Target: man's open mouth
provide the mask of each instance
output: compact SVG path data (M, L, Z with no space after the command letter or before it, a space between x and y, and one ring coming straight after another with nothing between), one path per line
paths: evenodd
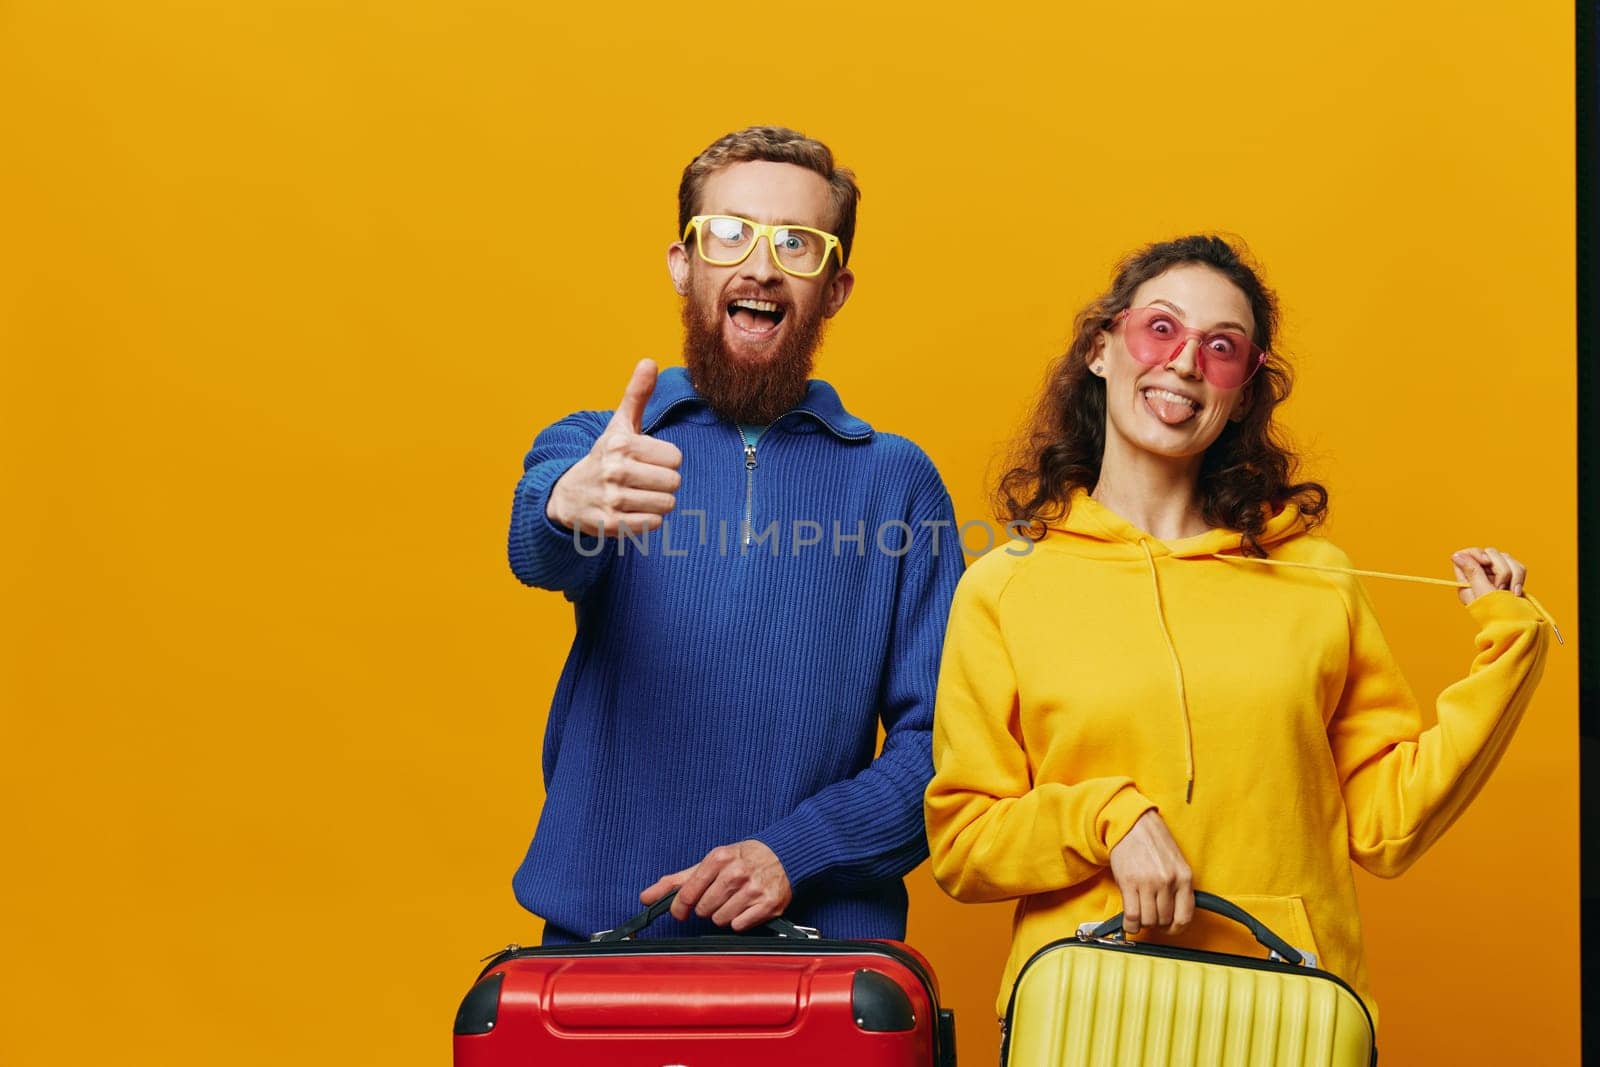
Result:
M761 300L742 298L731 301L727 306L727 313L737 327L745 332L756 333L768 333L775 329L783 319L785 314L783 307L777 303Z

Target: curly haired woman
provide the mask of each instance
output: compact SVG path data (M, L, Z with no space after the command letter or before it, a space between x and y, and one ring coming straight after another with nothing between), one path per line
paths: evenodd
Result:
M999 488L1002 512L1034 530L1032 551L997 550L973 565L958 587L947 635L935 718L935 775L924 798L934 875L960 901L1019 900L999 1004L1002 1015L1019 967L1040 947L1121 910L1127 932L1217 951L1257 953L1244 929L1193 906L1195 886L1232 900L1347 982L1371 1005L1351 862L1385 878L1403 872L1464 810L1504 753L1541 673L1548 635L1544 613L1521 594L1526 568L1495 548L1466 548L1452 555L1461 599L1479 632L1468 674L1439 695L1436 725L1427 729L1345 554L1313 531L1328 507L1323 486L1293 479L1296 463L1272 421L1290 386L1289 368L1272 353L1276 298L1225 240L1196 236L1150 246L1123 262L1110 289L1078 314L1073 344L1052 367L1033 422Z

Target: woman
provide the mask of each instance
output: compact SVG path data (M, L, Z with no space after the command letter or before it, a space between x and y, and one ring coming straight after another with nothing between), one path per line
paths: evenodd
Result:
M1292 480L1296 460L1274 431L1272 412L1289 392L1288 369L1269 354L1278 313L1273 295L1224 240L1191 236L1150 247L1124 261L1110 290L1079 314L1073 344L1050 372L1031 432L1001 484L1002 509L1037 535L1031 551L997 550L974 564L958 586L947 635L935 718L934 777L924 798L934 873L947 892L963 901L1019 900L998 1006L1002 1015L1018 969L1038 947L1122 910L1127 931L1220 951L1260 954L1245 931L1192 905L1195 885L1237 902L1371 1001L1351 861L1386 878L1403 872L1465 808L1503 753L1541 673L1547 638L1541 612L1522 597L1525 567L1497 549L1465 548L1451 557L1463 601L1480 630L1469 674L1438 697L1438 726L1422 731L1418 709L1343 552L1311 533L1328 504L1322 485Z

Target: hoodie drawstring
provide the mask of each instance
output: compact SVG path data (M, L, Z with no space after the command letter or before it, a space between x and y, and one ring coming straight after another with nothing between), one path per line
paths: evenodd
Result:
M1215 558L1273 566L1301 568L1327 572L1440 586L1456 589L1471 588L1469 583L1395 573L1248 556L1220 555ZM1539 601L1531 594L1525 592L1520 594L1551 627L1558 644L1564 644L1559 628L1553 618Z
M1170 655L1177 687L1185 742L1186 774L1186 804L1191 803L1195 784L1194 746L1191 720L1186 695L1186 688L1180 660L1165 619L1162 597L1155 561L1146 541L1141 538L1138 542L1146 557L1151 577L1158 622Z
M1186 784L1185 803L1191 803L1196 779L1193 732L1182 666L1166 620L1157 566L1147 541L1141 537L1138 543L1145 556L1151 579L1158 623L1171 658L1182 720L1185 744ZM1299 568L1362 577L1379 578L1459 589L1470 587L1469 583L1395 573L1241 555L1220 554L1210 558L1272 566ZM1543 620L1550 625L1557 642L1564 645L1564 641L1555 620L1534 595L1524 592L1522 596Z

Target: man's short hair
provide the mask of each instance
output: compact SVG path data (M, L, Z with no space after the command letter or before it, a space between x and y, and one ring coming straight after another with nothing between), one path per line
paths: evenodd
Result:
M691 217L697 214L698 201L703 183L710 174L732 164L751 161L787 163L803 167L820 175L828 181L835 215L831 230L841 241L842 259L847 262L851 251L857 206L861 194L852 170L835 166L832 152L826 145L795 130L773 126L753 126L724 135L696 156L683 171L678 194L679 207L678 234L682 235Z

